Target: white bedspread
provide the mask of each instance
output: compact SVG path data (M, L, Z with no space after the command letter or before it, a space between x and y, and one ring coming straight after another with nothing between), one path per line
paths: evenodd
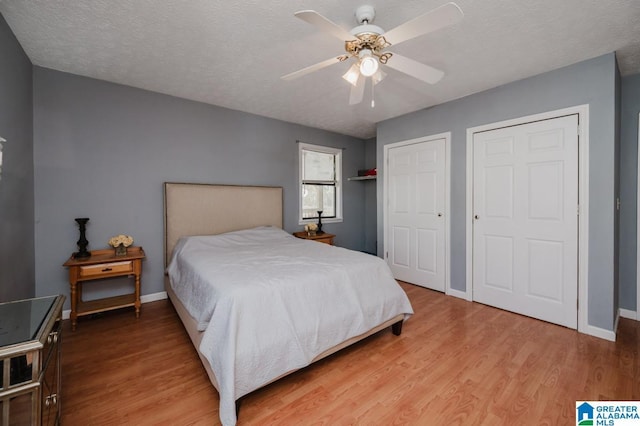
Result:
M385 262L378 257L316 242L296 238L277 228L263 227L213 236L184 237L176 245L168 270L172 288L204 333L199 350L207 358L218 381L220 397L220 418L224 426L236 423L235 403L237 399L288 372L307 366L317 355L346 340L364 333L399 314L411 315L413 311L407 296L393 278Z

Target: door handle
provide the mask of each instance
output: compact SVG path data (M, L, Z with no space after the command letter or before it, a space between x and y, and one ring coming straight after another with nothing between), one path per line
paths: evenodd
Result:
M474 219L478 220L480 218L478 217L480 216L476 215L475 214Z

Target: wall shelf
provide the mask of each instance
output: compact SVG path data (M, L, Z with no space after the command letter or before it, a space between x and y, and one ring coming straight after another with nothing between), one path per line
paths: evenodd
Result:
M348 180L351 181L357 181L370 180L374 180L378 177L375 175L370 175L366 176L361 176L349 177Z

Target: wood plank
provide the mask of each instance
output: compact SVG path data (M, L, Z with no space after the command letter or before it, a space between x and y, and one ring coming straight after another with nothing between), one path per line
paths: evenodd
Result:
M122 295L109 297L95 300L78 302L78 308L77 315L81 316L93 314L97 312L106 311L126 307L135 306L136 297L134 293Z
M293 424L410 424L572 424L575 420L575 400L640 400L640 323L626 319L620 319L617 343L605 341L565 328L403 283L416 313L404 326L401 336L395 336L387 329L359 343L253 393L243 399L238 425ZM145 315L134 321L128 311L109 311L70 334L70 322L65 321L62 353L63 369L62 425L132 425L151 424L218 425L218 394L211 385L195 351L170 303L165 300L145 304Z
M145 253L142 247L133 246L127 248L127 254L123 256L116 256L114 248L108 249L94 250L90 252L91 256L89 258L79 259L75 259L72 255L62 266L76 266L98 264L108 262L141 259L145 258Z

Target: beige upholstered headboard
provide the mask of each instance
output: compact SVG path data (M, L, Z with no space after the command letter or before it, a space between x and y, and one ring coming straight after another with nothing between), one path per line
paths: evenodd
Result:
M165 267L168 265L173 249L179 238L183 236L202 235L210 235L267 225L283 228L283 193L281 187L245 186L181 183L172 183L164 182Z

